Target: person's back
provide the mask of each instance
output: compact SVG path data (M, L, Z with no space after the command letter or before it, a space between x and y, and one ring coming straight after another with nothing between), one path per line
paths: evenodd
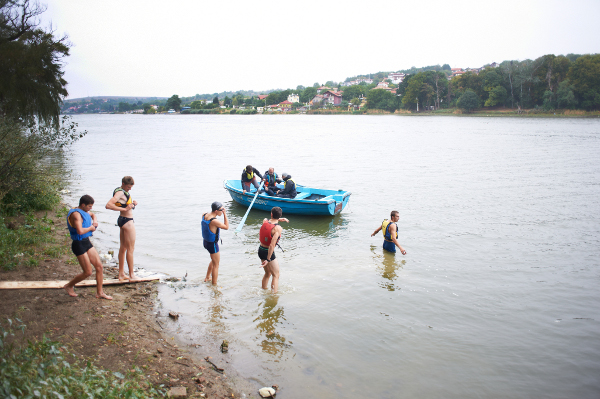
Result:
M279 197L285 198L289 198L293 199L297 196L296 185L294 181L292 180L292 176L286 173L283 173L282 175L284 183L284 189L280 191L277 195Z

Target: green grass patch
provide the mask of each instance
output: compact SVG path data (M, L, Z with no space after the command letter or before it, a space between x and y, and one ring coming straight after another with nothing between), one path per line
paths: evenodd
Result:
M97 367L89 361L85 362L76 359L74 355L58 343L44 338L39 341L25 343L21 337L22 333L13 329L24 331L25 327L20 320L7 319L8 327L0 326L0 396L7 398L106 398L157 398L166 396L166 392L162 387L153 387L145 381L143 372L137 368L125 374L103 370Z

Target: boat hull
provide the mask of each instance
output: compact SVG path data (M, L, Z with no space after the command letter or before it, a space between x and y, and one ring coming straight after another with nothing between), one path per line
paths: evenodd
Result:
M259 194L252 208L268 211L277 206L282 208L284 214L310 215L334 215L340 213L348 204L351 193L346 191L338 190L325 190L317 189L301 186L297 186L298 197L293 199L275 197L269 196L264 193ZM253 186L249 192L243 193L240 180L224 180L224 187L229 193L234 201L246 207L250 205L256 193L256 190Z

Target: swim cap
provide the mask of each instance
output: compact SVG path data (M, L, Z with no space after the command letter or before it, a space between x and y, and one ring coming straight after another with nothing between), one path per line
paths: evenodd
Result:
M224 206L221 203L216 201L211 204L211 208L213 212L221 209Z
M282 176L283 179L286 180L292 177L292 176L287 173L283 173Z

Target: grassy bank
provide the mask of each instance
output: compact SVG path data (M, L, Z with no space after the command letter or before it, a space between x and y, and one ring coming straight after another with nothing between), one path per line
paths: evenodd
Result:
M0 329L0 396L10 398L84 398L142 398L165 397L166 391L160 388L156 389L144 380L142 371L137 367L126 374L106 371L97 367L89 361L82 362L64 346L57 342L49 340L44 337L38 341L31 342L23 340L23 330L27 327L17 318L6 320Z

